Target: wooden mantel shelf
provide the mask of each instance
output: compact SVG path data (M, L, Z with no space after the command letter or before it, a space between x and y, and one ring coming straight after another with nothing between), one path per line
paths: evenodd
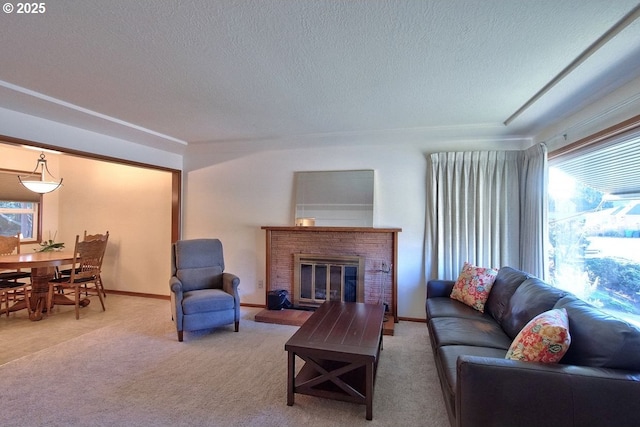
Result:
M261 229L275 231L286 231L329 232L355 232L378 233L401 232L402 228L386 228L364 227L341 227L319 226L262 226Z

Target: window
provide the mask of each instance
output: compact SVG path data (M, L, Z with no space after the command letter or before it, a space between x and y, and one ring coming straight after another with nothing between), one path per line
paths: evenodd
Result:
M549 183L549 235L551 251L549 255L551 282L556 286L566 290L612 314L640 325L640 167L640 127L569 151L550 158Z
M19 175L24 176L29 174L29 172L10 171L0 170L0 235L10 236L21 233L23 241L40 241L39 226L41 222L40 214L41 196L26 189L19 182L17 176Z
M6 236L10 236L22 233L21 240L35 240L37 233L38 204L29 202L4 201L0 201L0 234Z

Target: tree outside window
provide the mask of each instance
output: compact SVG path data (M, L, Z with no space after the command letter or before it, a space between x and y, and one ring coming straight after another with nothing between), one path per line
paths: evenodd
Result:
M0 201L0 235L11 236L22 233L21 240L34 240L37 235L38 204L31 202L5 201Z
M611 197L576 180L555 168L549 168L549 237L550 241L549 268L552 283L558 287L564 289L612 314L640 325L640 199L627 199Z

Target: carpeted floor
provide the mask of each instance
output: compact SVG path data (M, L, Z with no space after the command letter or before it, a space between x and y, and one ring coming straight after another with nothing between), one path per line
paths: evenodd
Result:
M185 342L179 343L171 320L168 301L109 295L106 301L108 310L103 314L95 303L83 310L80 321L75 320L72 307L63 307L41 322L30 322L22 312L0 319L0 366L2 414L1 426L229 426L422 426L449 427L426 330L424 323L399 322L393 336L386 336L377 374L372 421L365 421L365 406L296 394L294 407L286 406L286 375L287 356L283 345L298 327L254 322L253 317L260 309L243 308L240 332L235 333L232 326L194 333L185 333Z

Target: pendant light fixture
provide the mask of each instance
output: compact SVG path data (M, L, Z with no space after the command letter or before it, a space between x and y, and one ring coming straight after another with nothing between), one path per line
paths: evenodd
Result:
M30 176L26 179L22 179L19 175L18 178L22 185L31 191L42 194L51 192L59 188L62 184L63 179L62 178L57 182L48 169L44 153L42 153L37 161L37 164L32 174L33 175L38 175L38 168L42 168L39 173L40 177L39 181ZM48 181L46 175L47 173L50 179Z

